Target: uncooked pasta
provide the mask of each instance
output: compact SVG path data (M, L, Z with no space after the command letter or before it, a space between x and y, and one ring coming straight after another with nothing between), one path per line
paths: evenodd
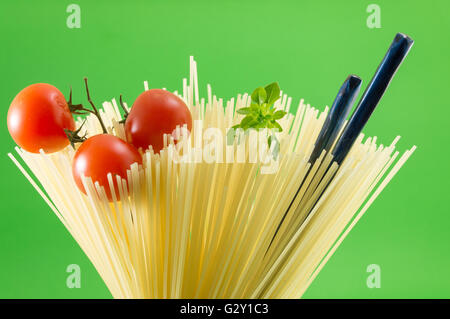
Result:
M20 170L39 193L87 255L106 284L114 298L300 298L357 222L414 151L415 146L400 155L395 149L399 136L387 145L380 144L376 137L359 135L345 159L340 163L333 161L333 153L323 149L316 161L310 162L310 155L329 111L327 107L322 112L301 100L294 112L292 99L284 94L275 103L275 108L289 112L279 121L284 131L277 133L279 148L278 155L264 162L252 158L255 146L250 135L245 135L238 141L216 143L212 158L204 155L213 137L208 130L214 128L215 132L226 136L229 128L239 122L242 117L236 110L251 105L250 94L241 94L227 101L217 97L208 84L206 99L199 95L196 61L191 56L189 79L184 79L182 93L175 92L187 105L192 115L193 127L190 133L183 127L178 127L176 135L166 135L164 148L158 153L150 149L142 151L142 165L132 164L125 178L108 175L112 201L108 199L104 188L88 177L83 178L86 195L79 191L72 176L71 164L75 151L71 146L53 154L34 154L17 147L17 155L8 154ZM100 113L109 134L126 139L118 104L115 99L104 103ZM94 115L89 115L82 129L89 137L101 133L102 129ZM83 119L77 119L77 127L81 126ZM149 83L145 82L144 89L148 91Z

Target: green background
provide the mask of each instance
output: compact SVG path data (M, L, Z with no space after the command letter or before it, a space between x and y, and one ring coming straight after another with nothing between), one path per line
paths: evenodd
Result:
M446 1L216 1L2 1L0 7L1 50L0 55L1 88L0 105L4 125L0 126L1 155L0 164L2 171L0 189L2 203L0 225L0 298L111 298L110 294L85 255L39 196L6 156L15 146L7 131L6 116L11 99L24 87L35 82L49 82L67 93L69 85L73 85L75 101L82 99L82 78L88 75L93 99L99 103L123 93L129 105L143 89L143 81L148 80L151 87L165 87L171 90L181 89L181 79L188 75L189 56L193 54L198 62L201 93L205 93L206 84L211 83L215 94L226 99L272 81L279 81L283 90L294 98L294 105L302 98L320 109L331 104L343 80L352 72L362 77L364 89L397 31L407 33L416 42L364 131L367 135L377 135L386 145L397 135L403 136L398 145L401 152L415 144L419 148L354 229L305 294L309 298L450 298L450 233L448 145L450 46L450 2ZM81 289L66 288L66 266L77 263L82 270ZM81 6L81 29L68 29L66 8L72 2ZM373 2L381 7L381 29L368 29L366 7ZM366 285L368 264L378 264L381 268L381 289L369 289Z

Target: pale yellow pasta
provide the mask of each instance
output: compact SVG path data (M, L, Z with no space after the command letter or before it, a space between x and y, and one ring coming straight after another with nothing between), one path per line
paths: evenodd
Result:
M83 179L88 195L81 194L72 177L70 164L75 151L70 147L53 154L32 154L16 147L17 153L35 176L30 176L13 154L8 154L65 226L92 262L115 298L300 298L359 219L416 148L406 151L397 161L398 153L394 150L398 138L388 147L376 144L376 138L359 138L341 167L334 163L331 155L324 152L315 164L308 163L308 159L328 111L320 112L301 100L296 113L285 116L280 122L284 129L280 136L279 168L274 174L261 174L261 163L249 163L249 140L243 142L246 147L244 163L178 162L174 161L176 150L193 148L196 137L201 142L205 128L215 127L225 134L227 129L240 121L240 115L234 113L236 109L250 104L250 95L243 94L226 102L212 94L211 86L207 85L207 100L200 98L197 80L197 64L191 56L189 81L184 79L181 97L188 105L194 120L202 120L202 128L196 121L190 135L180 127L181 140L176 146L170 136L166 138L166 147L158 155L149 150L143 153L143 165L132 164L127 179L109 175L110 188L113 194L114 202L108 202L104 189L87 178ZM101 113L109 132L123 139L125 134L116 100L104 103ZM89 136L101 133L101 128L94 116L89 116L84 127ZM279 109L290 110L292 99L285 94L274 104ZM112 186L115 180L119 186L117 194Z

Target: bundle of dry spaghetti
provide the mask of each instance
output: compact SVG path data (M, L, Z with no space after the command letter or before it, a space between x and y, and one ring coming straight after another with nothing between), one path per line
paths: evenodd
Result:
M240 119L235 110L250 104L250 95L244 94L225 102L213 95L208 85L208 99L200 98L198 91L196 62L190 58L190 80L183 80L183 93L179 95L190 108L195 125L189 135L180 128L181 141L175 145L168 136L165 147L158 153L149 150L142 154L143 165L132 164L127 179L109 175L113 201L109 201L104 189L87 178L83 180L87 195L80 192L73 179L70 165L75 151L69 146L62 151L51 154L32 154L16 147L17 153L35 176L30 176L17 159L10 153L11 158L40 194L90 259L115 298L300 298L354 226L412 153L415 147L400 155L394 148L399 136L388 146L377 144L376 137L364 139L361 133L341 164L333 160L333 154L324 149L312 163L311 156L317 139L327 117L328 107L322 113L301 100L295 114L289 113L279 122L284 129L279 135L278 167L273 173L261 174L262 163L250 159L250 149L254 147L247 137L240 145L245 147L244 161L236 161L237 145L220 145L229 160L207 161L182 161L174 158L181 146L191 148L198 142L205 147L202 136L207 128L215 128L226 134L226 130ZM125 138L117 101L104 102L101 114L110 134ZM101 129L93 114L84 126L89 137L99 133ZM289 112L292 100L283 94L275 107ZM114 188L113 179L118 180L118 193Z

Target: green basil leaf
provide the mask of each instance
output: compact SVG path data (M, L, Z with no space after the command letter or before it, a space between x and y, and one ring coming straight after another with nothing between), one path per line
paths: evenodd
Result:
M271 105L275 102L280 98L280 93L281 91L279 86L277 82L275 82L270 84L265 87L265 90L267 98L265 102Z
M280 110L276 111L273 115L273 119L276 120L283 118L287 113L287 112Z
M269 105L266 103L265 103L261 105L261 110L263 115L266 115L269 111Z
M269 149L271 148L271 144L274 143L273 151L272 155L275 160L277 159L280 149L280 143L276 137L277 136L271 135L268 139L268 143Z
M241 127L245 129L249 127L248 126L251 122L255 120L253 116L254 115L247 115L247 116L243 118L240 124Z
M268 138L268 146L270 149L271 144L274 139L275 139L277 138L273 135L270 135Z
M228 130L227 135L227 145L232 145L234 141L236 135L235 132L234 125L232 128Z
M265 102L267 97L267 94L264 88L260 87L259 87L252 93L251 98L253 102L260 105L261 104Z
M272 121L272 123L274 126L274 128L276 128L280 131L278 132L282 132L283 129L282 128L280 124L274 121Z
M260 107L258 104L252 103L250 106L250 110L253 112L255 112L259 111Z
M252 110L248 107L243 107L245 108L241 108L236 111L239 114L249 114L251 111Z

